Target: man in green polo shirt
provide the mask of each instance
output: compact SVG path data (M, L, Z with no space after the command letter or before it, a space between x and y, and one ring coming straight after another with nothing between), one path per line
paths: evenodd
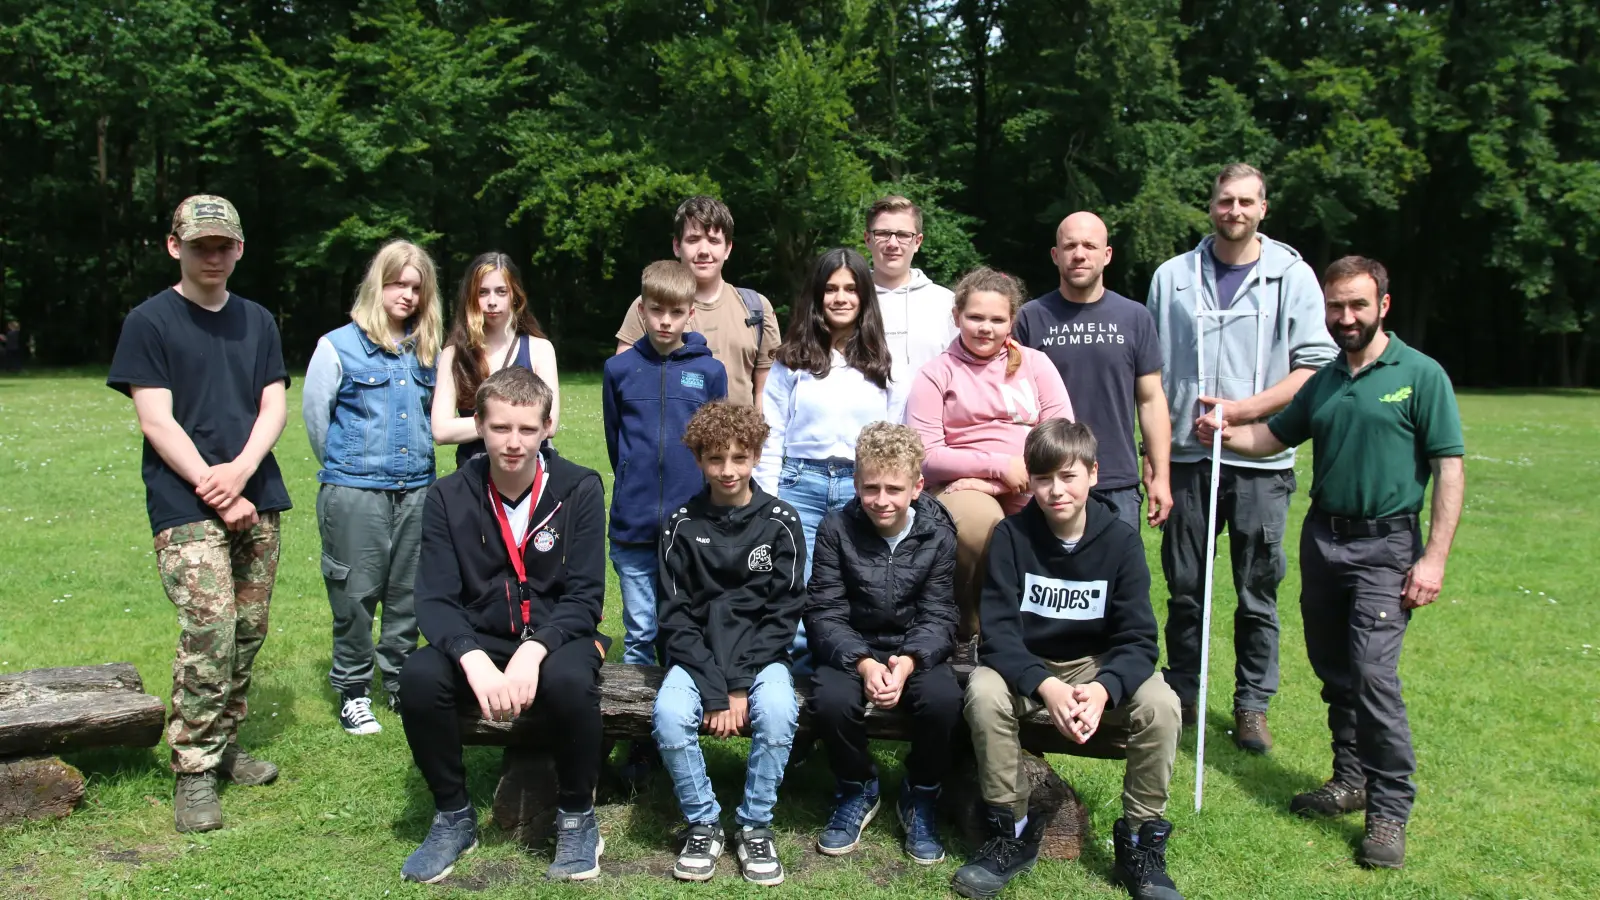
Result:
M1310 440L1314 441L1312 504L1301 537L1302 609L1308 654L1328 706L1333 752L1333 778L1319 789L1295 796L1289 807L1301 815L1328 816L1366 809L1366 832L1357 860L1366 866L1398 868L1404 861L1404 831L1415 796L1415 757L1397 670L1403 637L1413 609L1433 603L1439 592L1464 497L1463 436L1450 378L1437 363L1381 328L1390 306L1385 268L1376 261L1351 255L1335 261L1324 275L1326 323L1344 354L1311 377L1286 408L1265 423L1231 426L1222 422L1224 445L1238 454L1263 457ZM1418 519L1430 475L1435 483L1427 544L1422 546ZM1200 436L1209 443L1215 428L1208 425Z

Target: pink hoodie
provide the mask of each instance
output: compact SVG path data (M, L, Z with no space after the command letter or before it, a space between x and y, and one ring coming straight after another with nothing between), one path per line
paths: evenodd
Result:
M1014 457L1021 457L1028 430L1042 420L1056 417L1073 418L1072 406L1060 374L1047 355L1023 346L1021 364L1014 376L1006 379L1007 352L986 360L971 355L957 337L945 351L922 367L913 382L906 405L906 423L918 430L926 450L924 472L930 491L964 477L987 479L1008 513L1022 509L1029 495L1012 493L1004 479Z

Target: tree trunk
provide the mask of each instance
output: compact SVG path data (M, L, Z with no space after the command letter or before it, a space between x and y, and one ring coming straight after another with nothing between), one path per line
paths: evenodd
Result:
M53 757L30 757L0 761L0 826L18 823L22 821L65 817L78 805L84 794L84 778L77 769Z
M0 677L0 757L46 754L93 747L124 746L147 747L159 743L165 710L161 699L142 693L142 682L131 664L122 663L99 666L33 670Z

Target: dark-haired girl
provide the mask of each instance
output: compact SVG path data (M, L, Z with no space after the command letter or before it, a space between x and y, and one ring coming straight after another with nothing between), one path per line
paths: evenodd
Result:
M494 372L513 364L531 370L547 383L554 395L550 416L554 428L559 425L560 399L556 359L553 344L547 339L531 309L518 270L505 253L488 252L472 260L458 293L453 325L438 364L438 381L432 405L432 427L435 444L457 444L457 466L485 450L474 423L475 396L481 382Z

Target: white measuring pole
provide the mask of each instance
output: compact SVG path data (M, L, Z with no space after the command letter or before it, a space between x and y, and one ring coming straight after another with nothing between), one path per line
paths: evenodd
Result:
M1215 410L1215 417L1218 428L1213 438L1209 495L1205 565L1202 600L1203 606L1199 687L1194 805L1197 812L1202 808L1204 760L1209 662L1209 653L1216 536L1216 521L1222 445L1221 427L1223 422L1220 403Z

